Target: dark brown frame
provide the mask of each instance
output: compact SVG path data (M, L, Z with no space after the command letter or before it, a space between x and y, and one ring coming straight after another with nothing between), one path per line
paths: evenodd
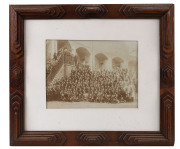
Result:
M168 4L118 4L114 5L110 4L104 5L98 5L10 5L10 145L15 146L50 146L57 145L55 146L63 145L70 146L93 145L123 146L140 145L140 146L149 145L174 145L174 67L174 4ZM160 19L160 131L24 131L24 101L26 100L24 97L24 68L25 70L24 61L24 20L27 19L89 19L87 18L108 19Z

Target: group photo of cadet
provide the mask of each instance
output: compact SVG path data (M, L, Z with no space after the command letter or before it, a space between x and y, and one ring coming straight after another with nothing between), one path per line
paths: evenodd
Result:
M113 103L111 104L119 103L134 102L137 98L137 73L134 69L130 69L121 65L117 65L114 63L112 63L111 69L106 69L110 67L103 66L104 62L102 61L103 57L103 54L98 54L101 63L98 63L97 56L95 57L96 61L93 67L91 64L86 61L90 59L84 50L78 50L82 53L74 55L73 56L71 48L67 48L62 48L56 52L54 54L47 68L47 87L46 91L47 101L75 102L83 102L106 103ZM103 60L107 62L107 58ZM83 59L81 58L83 54ZM106 66L108 63L106 62Z

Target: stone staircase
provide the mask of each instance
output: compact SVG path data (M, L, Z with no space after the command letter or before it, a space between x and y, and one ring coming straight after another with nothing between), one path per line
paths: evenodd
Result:
M63 56L62 56L58 58L58 60L55 65L52 69L50 73L47 77L47 85L48 85L52 82L56 75L60 70L63 65Z

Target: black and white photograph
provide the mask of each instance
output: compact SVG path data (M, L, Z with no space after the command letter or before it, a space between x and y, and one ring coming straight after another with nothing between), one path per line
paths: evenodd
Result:
M117 41L83 40L46 40L46 107L47 109L70 108L138 108L138 41L125 41L121 40Z

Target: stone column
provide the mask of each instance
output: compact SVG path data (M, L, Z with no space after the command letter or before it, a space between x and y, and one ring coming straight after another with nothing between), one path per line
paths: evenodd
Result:
M51 49L51 60L54 56L54 53L57 53L57 40L52 40L51 45L52 46Z
M108 70L112 70L112 57L108 57L106 64L108 66L106 67Z
M128 68L128 61L125 61L124 59L124 67L127 68Z
M92 50L88 52L90 52L89 64L91 69L92 70L93 70L94 64L95 63L94 54Z

